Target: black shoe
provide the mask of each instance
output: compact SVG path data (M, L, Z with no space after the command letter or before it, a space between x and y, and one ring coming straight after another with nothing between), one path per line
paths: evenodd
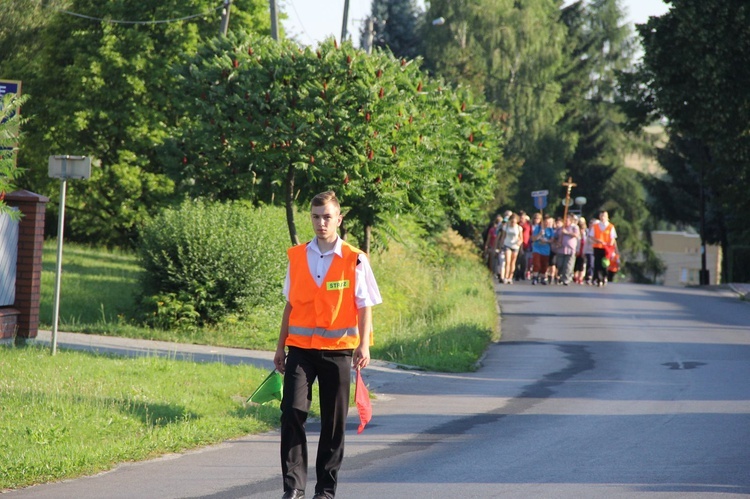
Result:
M304 499L304 490L296 489L291 489L287 491L286 491L282 497L282 499Z
M333 496L330 495L324 492L319 492L321 493L316 493L313 497L313 499L334 499Z

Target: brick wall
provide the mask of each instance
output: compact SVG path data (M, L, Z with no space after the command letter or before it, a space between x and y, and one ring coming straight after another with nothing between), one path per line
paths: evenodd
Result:
M35 338L38 332L43 243L45 215L48 198L25 190L20 190L5 195L5 201L9 206L16 207L23 213L19 226L19 235L16 280L16 294L14 306L0 309L0 330L1 338L7 338L15 332L18 338ZM16 315L16 325L6 324L6 318Z

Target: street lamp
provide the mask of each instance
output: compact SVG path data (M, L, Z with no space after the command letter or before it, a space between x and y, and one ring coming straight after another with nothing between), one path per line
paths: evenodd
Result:
M91 174L91 157L85 156L63 155L55 155L48 158L48 177L60 179L60 189L59 218L58 223L56 272L54 292L52 337L51 336L52 355L56 355L59 316L62 261L64 220L65 214L66 187L68 179L89 179Z
M574 201L575 203L578 207L578 214L581 215L582 213L582 207L587 203L587 199L582 196L578 196L580 197L576 197Z

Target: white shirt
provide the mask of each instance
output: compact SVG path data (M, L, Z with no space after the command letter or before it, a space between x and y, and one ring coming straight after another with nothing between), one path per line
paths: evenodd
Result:
M355 270L355 300L357 308L370 307L382 303L380 292L368 259L364 253L358 255L358 263ZM321 286L335 255L342 257L342 239L338 238L332 250L322 254L315 237L307 246L307 256L308 268L317 286ZM288 266L283 288L283 294L289 301L290 275Z
M503 246L507 248L511 248L513 250L519 250L521 243L522 228L517 224L514 226L509 223L507 223L504 232Z

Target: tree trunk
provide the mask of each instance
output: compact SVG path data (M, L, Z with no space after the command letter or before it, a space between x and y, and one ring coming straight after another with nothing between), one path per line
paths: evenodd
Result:
M286 179L286 194L285 199L286 215L289 233L292 245L299 245L299 238L297 234L294 218L294 166L289 164Z
M364 239L360 249L369 255L370 251L371 240L372 234L372 225L365 225L364 230Z

